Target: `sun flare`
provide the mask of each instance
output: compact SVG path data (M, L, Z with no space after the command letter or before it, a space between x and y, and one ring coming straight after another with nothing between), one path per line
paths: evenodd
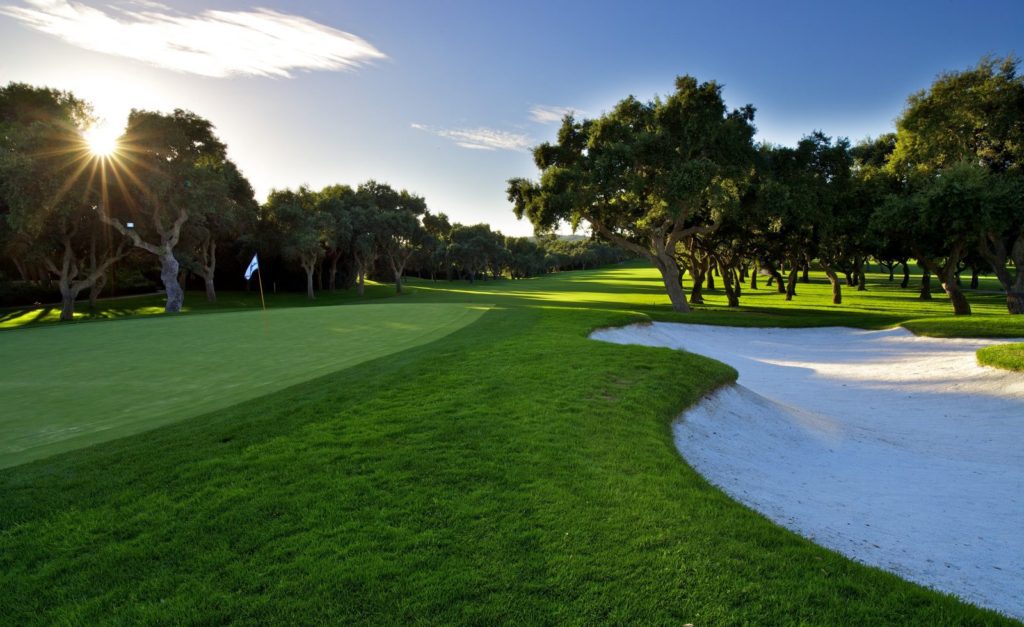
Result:
M104 157L112 155L117 150L118 144L118 134L116 130L106 126L94 126L83 132L83 137L91 153L96 156Z

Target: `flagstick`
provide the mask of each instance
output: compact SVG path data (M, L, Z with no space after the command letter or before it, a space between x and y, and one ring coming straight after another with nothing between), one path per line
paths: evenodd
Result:
M261 302L263 310L266 310L261 276L262 274L258 267L256 271L257 273L259 286Z

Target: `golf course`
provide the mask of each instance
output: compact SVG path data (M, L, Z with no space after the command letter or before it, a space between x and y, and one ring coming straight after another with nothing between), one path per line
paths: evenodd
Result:
M746 292L747 308L730 311L720 290L705 292L706 306L690 315L673 314L654 268L633 263L517 281L450 282L409 279L404 295L361 303L322 299L311 306L283 295L262 311L254 294L227 294L221 309L206 306L177 315L151 314L148 298L115 301L93 321L60 327L35 310L8 310L4 319L31 321L0 332L0 346L19 374L0 388L1 429L24 445L3 451L0 485L0 616L3 623L193 623L458 622L828 623L997 624L1012 620L848 559L769 521L712 486L691 468L673 445L672 422L698 399L735 379L737 371L710 359L684 351L600 343L587 337L596 329L654 320L751 327L845 326L875 330L900 325L926 336L1023 337L1022 321L1005 315L1000 294L972 294L976 314L966 321L871 272L868 291L852 293L842 309L829 304L829 283L816 272L792 302L770 288ZM83 387L72 404L56 402L71 384ZM48 345L29 359L24 345Z

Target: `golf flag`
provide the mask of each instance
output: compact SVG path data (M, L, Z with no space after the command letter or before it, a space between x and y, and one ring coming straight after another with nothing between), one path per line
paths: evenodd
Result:
M259 269L258 259L258 255L254 253L254 256L251 261L246 270L244 276L247 281L252 278L253 273Z

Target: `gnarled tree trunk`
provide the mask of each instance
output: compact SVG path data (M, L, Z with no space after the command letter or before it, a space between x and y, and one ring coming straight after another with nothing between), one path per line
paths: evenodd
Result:
M833 269L829 266L824 266L824 270L830 282L832 289L832 304L842 304L842 283Z
M796 294L796 286L799 270L795 265L790 271L785 290L786 295L785 300L790 301Z
M662 251L652 259L659 271L674 311L683 313L687 313L691 311L686 298L686 294L681 282L682 274L678 264L672 256Z
M178 280L178 276L180 265L178 261L174 256L172 251L168 250L159 256L161 263L161 280L165 288L166 294L165 312L172 313L180 312L183 302L184 296L184 292Z

